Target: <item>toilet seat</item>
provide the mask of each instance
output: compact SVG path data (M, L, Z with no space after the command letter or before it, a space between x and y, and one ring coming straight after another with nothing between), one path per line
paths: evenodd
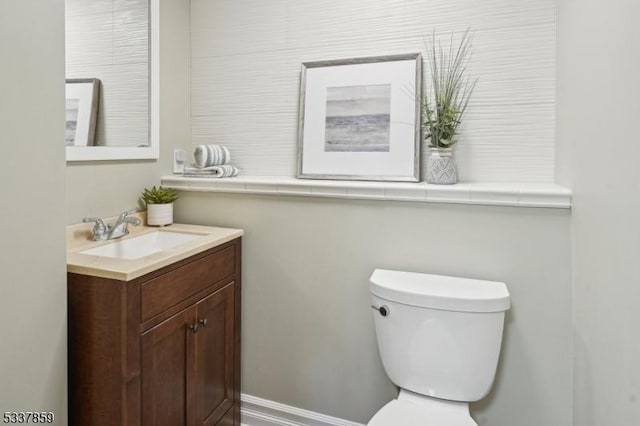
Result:
M367 426L478 426L468 413L468 409L456 409L452 410L447 407L441 409L440 405L446 406L448 402L435 400L420 402L416 402L416 398L403 398L402 391L399 399L393 400L380 409L367 424Z

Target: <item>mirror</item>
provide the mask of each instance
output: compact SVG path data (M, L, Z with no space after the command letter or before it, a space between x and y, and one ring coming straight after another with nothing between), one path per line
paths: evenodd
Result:
M69 141L69 132L83 126L79 121L82 114L71 108L77 108L78 103L69 92L69 84L67 84L67 123L66 160L71 161L157 159L159 155L159 59L158 51L159 37L159 0L65 0L66 78L73 81L92 79L99 79L99 91L95 137L83 139L75 143ZM93 140L93 145L83 146L82 140ZM69 119L79 120L70 124Z

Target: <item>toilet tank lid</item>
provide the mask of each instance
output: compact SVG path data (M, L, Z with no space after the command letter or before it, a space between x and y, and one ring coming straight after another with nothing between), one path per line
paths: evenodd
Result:
M456 277L379 269L375 269L370 279L370 290L374 295L387 300L408 305L443 310L463 312L502 312L510 309L510 296L505 283Z

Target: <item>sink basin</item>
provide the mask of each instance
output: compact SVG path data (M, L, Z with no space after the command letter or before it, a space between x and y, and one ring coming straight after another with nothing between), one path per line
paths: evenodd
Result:
M166 250L171 248L194 240L203 236L199 234L165 231L155 231L150 233L127 239L117 241L94 248L78 252L82 254L123 259L137 259Z

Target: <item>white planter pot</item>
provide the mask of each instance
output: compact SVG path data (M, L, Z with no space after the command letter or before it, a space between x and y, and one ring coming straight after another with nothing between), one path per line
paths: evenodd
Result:
M162 226L169 225L173 223L173 203L166 204L147 204L147 224L153 226Z
M457 183L457 167L452 149L450 148L430 148L431 152L427 164L427 175L426 179L428 184L453 184Z

